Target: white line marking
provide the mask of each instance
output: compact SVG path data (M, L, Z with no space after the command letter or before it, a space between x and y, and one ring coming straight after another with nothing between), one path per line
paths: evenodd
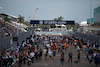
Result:
M46 65L47 67L47 64Z
M34 65L46 65L47 67L47 64L39 63L34 63Z

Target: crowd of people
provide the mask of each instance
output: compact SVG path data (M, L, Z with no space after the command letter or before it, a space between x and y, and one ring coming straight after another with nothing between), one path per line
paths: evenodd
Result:
M64 50L69 49L70 45L73 46L74 46L75 50L77 47L77 61L74 62L76 63L80 62L80 55L81 57L80 52L81 50L85 50L86 52L86 56L89 61L89 65L90 64L94 61L94 62L96 65L96 67L99 63L100 65L100 45L99 45L96 43L92 42L89 40L83 39L85 38L80 38L73 36L68 36L70 37L66 36L54 36L51 35L47 36L41 36L41 37L43 41L43 46L44 44L46 51L45 49L44 55L45 53L45 58L47 58L47 55L52 52L50 51L53 50L53 55L54 57L56 53L62 52L61 55L61 62L63 66L64 64L64 52L61 50L66 49ZM69 56L68 63L71 59L71 64L73 60L72 58L73 54L70 50L69 54L68 58ZM49 56L51 57L51 53Z
M16 58L17 63L18 61L18 66L20 67L24 64L31 65L35 61L39 62L37 61L41 60L41 57L44 56L45 56L45 60L47 60L48 59L48 55L49 56L49 60L53 60L51 59L55 57L57 53L61 53L61 58L59 58L61 62L61 65L64 66L64 59L65 61L64 55L65 55L63 51L64 50L73 49L77 49L77 57L78 59L76 60L79 60L74 63L80 62L80 55L81 57L80 51L82 50L86 50L86 56L89 61L89 65L90 64L94 61L96 65L97 66L100 62L100 52L99 50L100 46L95 43L93 43L88 40L76 37L74 35L72 36L67 36L51 35L45 36L47 35L31 35L27 40L23 41L22 42L21 44L17 44L17 46L15 50L11 47L11 49L9 50L2 50L0 53L0 62L1 66L0 64L1 67L6 66L9 64L10 65L14 62L13 59ZM70 60L72 64L73 60L73 53L70 51L68 54L68 64L69 62ZM69 48L70 46L74 46L74 48ZM93 48L98 48L98 51L97 51ZM41 45L45 48L41 48L40 46Z
M0 20L0 38L2 38L15 35L17 34L17 28L16 26L12 25L13 24L6 22L8 21ZM18 29L19 30L19 34L23 31L20 29Z
M26 64L27 62L27 65L31 65L31 61L33 64L34 60L34 59L38 61L41 60L42 53L42 49L37 48L39 49L35 49L35 46L32 45L34 44L32 40L34 40L33 37L31 41L31 38L29 41L28 39L19 44L18 42L16 46L17 47L14 47L10 46L12 47L8 50L5 49L0 52L0 67L5 67L12 66L14 62L14 60L15 58L17 63L18 61L18 66L20 67L23 65L21 64Z

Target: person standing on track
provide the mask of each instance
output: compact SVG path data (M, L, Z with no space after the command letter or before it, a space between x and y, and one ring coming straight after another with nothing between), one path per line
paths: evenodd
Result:
M80 61L80 51L79 50L77 56L79 63Z
M89 62L89 65L92 64L92 60L93 60L92 54L90 54L88 58Z
M48 53L48 49L45 54L45 59L47 59Z
M34 58L35 54L34 51L30 51L32 52L30 53L32 64L34 62Z
M52 53L51 49L48 53L51 61L52 58Z
M61 56L60 60L61 62L61 66L64 67L64 52Z
M55 58L56 54L56 50L53 50L53 55Z
M71 50L69 54L68 57L69 55L68 64L71 58L71 64L72 62L72 53Z

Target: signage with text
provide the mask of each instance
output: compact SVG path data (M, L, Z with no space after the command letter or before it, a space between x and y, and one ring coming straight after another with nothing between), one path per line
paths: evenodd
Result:
M70 25L74 25L76 23L74 21L70 21L60 20L32 20L31 19L30 24L63 24Z

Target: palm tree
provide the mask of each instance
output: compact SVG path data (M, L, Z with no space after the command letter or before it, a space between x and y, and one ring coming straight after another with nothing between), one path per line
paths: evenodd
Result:
M9 16L5 16L7 17L4 17L4 20L10 23L11 23L10 20Z
M57 20L62 20L64 18L61 16L57 18L59 19Z
M20 23L24 23L24 17L23 17L20 15L19 14L18 21Z
M57 20L57 18L54 18L54 20Z
M28 21L26 21L24 22L22 23L26 25L29 26L29 22Z
M54 20L62 20L64 18L61 16L57 18L54 18Z

